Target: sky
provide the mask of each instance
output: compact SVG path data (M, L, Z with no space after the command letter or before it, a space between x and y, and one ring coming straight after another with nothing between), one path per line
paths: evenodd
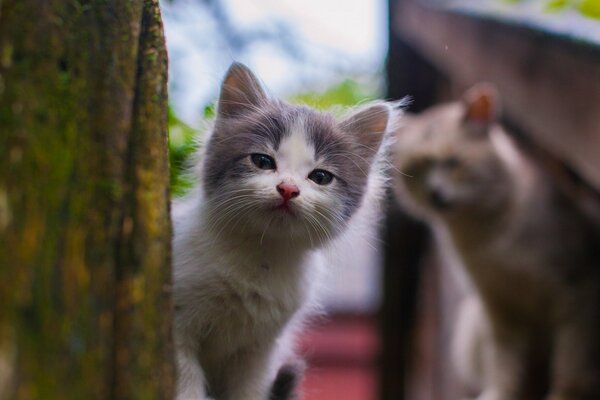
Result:
M214 19L200 0L176 0L171 2L163 1L162 6L170 66L170 89L171 103L179 117L193 126L201 120L203 107L216 97L223 74L234 59L248 65L259 77L273 94L284 97L299 92L322 89L346 78L371 79L378 76L387 50L387 12L385 0L222 0L223 7L237 29L250 29L257 28L276 31L278 27L284 27L286 40L294 44L301 56L293 57L271 43L257 43L241 53L227 47L219 33Z

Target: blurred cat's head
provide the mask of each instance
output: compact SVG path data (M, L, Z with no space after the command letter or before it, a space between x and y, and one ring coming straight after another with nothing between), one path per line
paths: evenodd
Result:
M467 212L487 214L503 206L510 195L511 179L507 166L498 150L498 144L494 137L498 127L496 123L497 113L497 93L491 85L479 84L468 91L461 101L432 108L419 115L406 117L404 126L397 134L397 141L395 151L395 165L398 170L396 186L400 189L399 196L410 203L416 203L418 209L432 211L438 215L449 216Z
M266 238L284 238L319 245L340 231L359 206L366 188L370 170L381 146L392 111L386 103L375 104L360 110L342 121L338 121L331 115L302 106L290 105L278 100L268 98L256 77L242 64L233 64L227 73L222 86L214 129L208 141L204 157L202 173L203 190L216 229L248 232Z

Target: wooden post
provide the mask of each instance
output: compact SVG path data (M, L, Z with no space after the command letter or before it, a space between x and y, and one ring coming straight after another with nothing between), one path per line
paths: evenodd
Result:
M401 400L407 398L407 388L406 381L410 367L417 306L421 281L423 261L429 245L431 235L425 224L414 219L401 210L391 198L389 205L384 234L385 243L383 303L381 313L382 343L380 395L381 400ZM389 0L389 48L386 63L387 99L399 99L409 95L413 99L409 111L418 112L432 105L437 99L445 84L445 79L432 64L427 61L394 31L394 18L403 0Z
M0 1L0 398L21 399L172 399L174 377L171 346L170 241L167 141L167 60L158 0L24 1Z

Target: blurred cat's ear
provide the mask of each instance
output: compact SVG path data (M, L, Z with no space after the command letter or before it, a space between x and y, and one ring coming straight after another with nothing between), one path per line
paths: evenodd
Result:
M391 118L392 110L390 106L382 103L383 104L377 104L361 110L352 115L342 122L341 126L343 130L352 134L357 138L360 145L360 151L365 159L370 160L378 151Z
M479 83L467 91L464 96L463 100L465 107L465 121L477 128L481 128L487 130L487 128L497 120L499 113L499 95L495 86L488 83Z
M217 115L222 116L232 117L256 108L262 105L268 99L259 81L249 68L242 64L235 62L230 67L226 74L221 87L221 91L218 104Z

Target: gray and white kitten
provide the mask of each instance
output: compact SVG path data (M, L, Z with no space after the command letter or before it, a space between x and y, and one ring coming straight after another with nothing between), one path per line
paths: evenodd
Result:
M383 192L382 157L394 110L388 104L380 103L364 107L340 122L331 115L268 98L254 75L245 66L236 63L231 66L222 85L214 127L205 147L199 169L200 190L174 206L174 267L175 339L178 377L177 399L266 400L271 396L288 396L291 389L271 388L279 369L276 385L291 385L295 381L287 361L294 360L293 336L305 316L316 307L315 294L320 278L319 271L326 262L332 241L347 239L352 232L368 231L374 223L375 204Z
M476 291L463 303L454 350L459 369L483 386L480 400L588 400L600 398L600 230L537 165L520 150L496 121L497 96L493 87L482 84L468 91L463 100L435 107L419 115L410 117L398 134L395 165L404 175L399 174L396 183L400 199L409 209L431 221L437 232L449 239L449 243L461 259Z

